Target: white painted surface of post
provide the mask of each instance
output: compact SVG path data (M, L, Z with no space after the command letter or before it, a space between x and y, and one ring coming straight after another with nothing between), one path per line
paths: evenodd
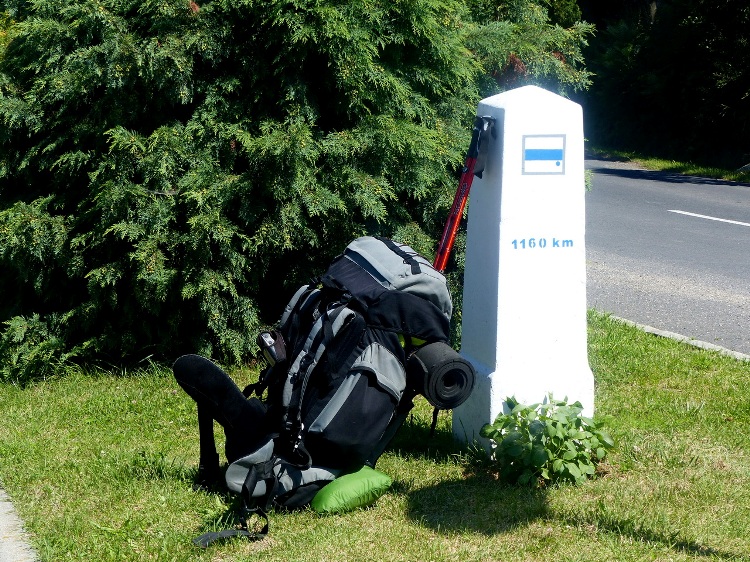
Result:
M582 402L585 416L594 414L594 382L587 355L584 177L584 148L582 110L578 104L535 86L525 86L480 101L477 115L494 117L497 137L489 141L487 160L482 177L473 180L469 203L467 244L462 317L461 354L473 363L477 371L476 386L469 399L453 412L453 436L465 442L479 441L479 430L501 413L505 399L511 395L526 405L543 401L549 392L556 398Z

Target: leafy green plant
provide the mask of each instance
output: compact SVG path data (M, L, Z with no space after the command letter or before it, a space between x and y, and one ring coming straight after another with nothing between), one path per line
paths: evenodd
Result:
M581 415L583 408L579 401L568 405L567 400L554 400L550 394L542 404L523 405L513 397L506 398L505 404L509 412L498 415L494 423L485 425L480 432L483 437L490 439L492 446L491 458L498 465L501 478L509 482L527 485L565 481L578 484L595 475L596 465L606 457L607 452L615 443L599 422Z
M65 350L64 342L56 335L61 319L53 315L46 321L35 314L28 318L16 316L4 323L4 330L0 335L0 354L4 359L0 364L0 382L7 382L15 384L23 384L28 382L30 372L35 379L44 379L52 376L61 371L67 363L74 360L79 350Z

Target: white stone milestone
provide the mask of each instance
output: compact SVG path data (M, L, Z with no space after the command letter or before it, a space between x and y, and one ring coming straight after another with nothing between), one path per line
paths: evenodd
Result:
M478 439L480 428L501 413L505 399L511 395L524 404L541 403L549 392L555 398L581 402L586 416L594 414L594 380L588 363L586 307L584 138L581 105L535 86L524 86L480 101L477 115L494 117L496 138L489 140L487 159L482 178L474 178L470 197L462 319L461 353L477 370L476 386L470 398L453 412L454 437L468 443Z

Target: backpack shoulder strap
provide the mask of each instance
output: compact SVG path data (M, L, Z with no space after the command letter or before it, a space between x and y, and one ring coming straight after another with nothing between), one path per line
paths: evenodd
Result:
M276 486L277 477L274 467L277 462L277 458L273 456L267 461L252 465L249 469L242 487L241 495L242 499L242 506L239 512L240 529L227 529L216 532L207 532L194 539L193 544L205 548L216 541L236 537L243 537L253 540L260 540L267 536L269 529L269 520L267 512L270 507ZM250 531L248 521L256 515L263 521L263 527L259 530ZM258 498L253 497L254 490L262 480L265 485L265 492L262 497Z
M243 394L248 398L253 393L260 398L275 377L285 375L289 364L287 360L289 355L297 351L298 341L304 328L302 318L311 318L315 315L314 310L318 305L322 296L321 290L317 288L317 280L313 280L310 284L303 286L295 293L286 306L278 325L279 331L265 332L258 335L257 342L261 350L259 356L265 359L267 366L261 373L258 381L247 385L243 390ZM270 350L276 358L270 362L267 354ZM271 341L263 341L266 335L270 337Z
M302 405L310 378L328 349L333 352L325 355L331 378L338 376L339 363L355 348L365 327L364 321L360 315L341 302L323 312L315 322L302 348L292 361L288 371L282 396L282 429L281 446L288 449L283 449L281 455L291 462L301 458L305 466L309 467L311 462L310 457L303 444L303 436L305 428L302 422Z

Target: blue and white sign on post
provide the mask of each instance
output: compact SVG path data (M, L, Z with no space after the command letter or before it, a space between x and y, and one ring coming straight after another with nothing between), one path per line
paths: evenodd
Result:
M565 135L523 135L523 161L522 174L565 174Z
M463 305L461 354L473 363L478 373L474 391L466 402L454 410L453 429L455 437L469 442L479 438L479 430L501 413L505 399L512 396L526 404L541 402L551 393L555 398L582 402L586 416L594 413L594 383L587 356L585 256L585 192L582 108L578 104L540 88L527 85L480 101L477 114L494 118L497 139L490 139L483 176L474 180L469 205Z

